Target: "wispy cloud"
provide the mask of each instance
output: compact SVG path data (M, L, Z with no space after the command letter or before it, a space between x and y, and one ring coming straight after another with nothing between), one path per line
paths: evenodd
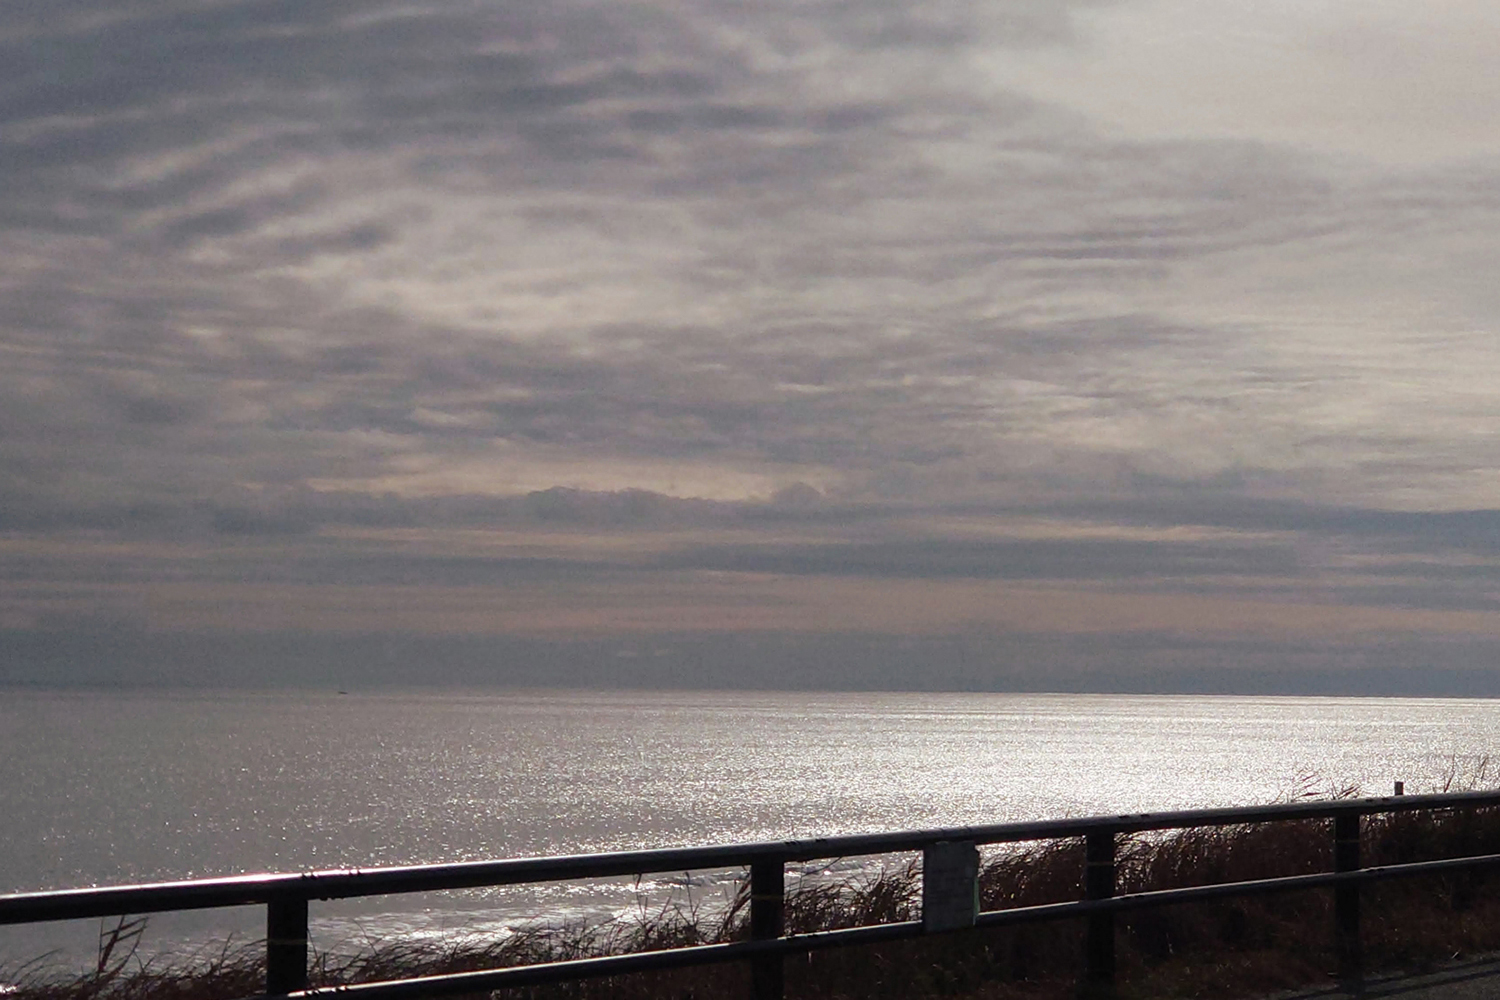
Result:
M259 606L258 628L394 629L368 588L433 587L427 620L472 632L483 613L442 615L431 602L488 608L473 591L566 595L542 620L640 631L690 619L706 628L815 631L802 586L1056 588L1089 600L1103 592L1282 603L1288 636L1316 632L1300 605L1411 611L1406 627L1441 635L1441 612L1489 614L1499 445L1488 431L1500 303L1491 280L1500 187L1490 154L1487 9L1471 3L1384 17L1154 1L892 4L565 2L536 4L84 1L0 12L0 529L13 554L0 595L4 621L27 626L154 604L174 580L213 583L220 607ZM311 618L245 587L326 587ZM1171 627L1229 637L1240 626L1182 610ZM825 628L881 630L881 620L827 610ZM744 579L701 608L687 598L722 579ZM618 587L647 612L600 611ZM1141 611L1141 630L1169 628L1165 612Z

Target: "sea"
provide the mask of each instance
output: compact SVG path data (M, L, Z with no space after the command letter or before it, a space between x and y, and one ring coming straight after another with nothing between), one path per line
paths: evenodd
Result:
M0 689L0 893L172 880L266 871L300 871L712 844L1288 800L1345 793L1388 794L1397 780L1412 792L1492 785L1491 751L1500 746L1500 700L998 694L520 691L495 692L66 692ZM711 914L727 905L743 872L731 871L313 903L313 946L340 954L396 939L431 941L510 933L539 925L640 919L670 907ZM140 961L190 961L264 937L263 911L240 908L152 916L137 946ZM30 961L71 969L91 966L109 920L0 928L0 983ZM790 879L857 879L899 859L853 858L793 867Z

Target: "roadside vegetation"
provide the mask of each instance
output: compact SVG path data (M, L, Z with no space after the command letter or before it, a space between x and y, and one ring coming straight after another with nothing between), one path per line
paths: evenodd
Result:
M1334 963L1329 890L1225 900L1120 916L1117 947L1122 997L1255 997L1283 988L1330 984ZM893 944L832 951L786 960L787 997L810 1000L945 998L1044 1000L1076 996L1083 928L1074 922L950 934ZM740 939L748 935L748 898L743 890L725 912L710 916L693 907L668 906L633 919L592 926L533 927L491 942L464 939L445 946L389 943L352 956L317 955L312 966L313 985L347 984ZM1469 874L1391 881L1363 889L1363 940L1368 968L1417 970L1500 947L1500 875ZM1332 838L1327 820L1190 830L1128 839L1120 849L1118 871L1119 891L1127 892L1327 871L1332 865ZM3 1000L208 1000L252 996L262 989L263 953L259 946L225 950L181 967L159 968L130 949L139 926L126 922L105 929L95 970L62 975L40 963L0 971ZM859 881L805 885L787 895L787 929L799 932L918 918L920 909L920 868L912 863ZM1368 817L1364 823L1362 853L1366 864L1389 864L1500 851L1500 809ZM988 855L981 873L982 908L995 909L1079 898L1084 857L1081 842L1022 845ZM495 1000L603 1000L726 1000L749 996L749 969L732 965L498 992Z

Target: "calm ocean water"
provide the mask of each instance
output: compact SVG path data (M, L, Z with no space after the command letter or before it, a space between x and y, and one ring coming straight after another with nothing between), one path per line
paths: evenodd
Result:
M697 693L271 694L10 693L0 694L0 892L280 870L362 866L709 843L1265 801L1357 782L1370 794L1386 794L1396 778L1418 792L1474 769L1500 740L1500 702L1468 700L1334 699L1054 695ZM393 935L489 932L524 921L624 915L669 897L711 907L729 891L726 878L533 888L314 905L314 935L324 948ZM181 953L231 935L247 941L261 934L256 910L153 918L146 949ZM86 961L95 946L99 922L0 930L0 963L58 948L58 962Z

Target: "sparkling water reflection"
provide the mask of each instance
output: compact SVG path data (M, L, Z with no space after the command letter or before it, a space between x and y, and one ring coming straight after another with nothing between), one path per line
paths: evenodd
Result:
M1488 701L957 694L610 693L398 694L10 694L0 704L0 811L7 831L0 849L0 892L258 871L377 865L734 841L1276 800L1307 786L1322 790L1351 783L1382 794L1399 778L1414 792L1476 767L1500 731L1500 704ZM552 917L629 910L638 904L635 885L566 886L319 907L316 928L326 941L504 925L527 913ZM0 957L37 947L36 932L0 931ZM218 932L256 937L255 913L228 920ZM157 917L152 929L162 941L182 938L173 918ZM699 884L694 891L711 898L724 887ZM181 926L202 934L201 917Z

